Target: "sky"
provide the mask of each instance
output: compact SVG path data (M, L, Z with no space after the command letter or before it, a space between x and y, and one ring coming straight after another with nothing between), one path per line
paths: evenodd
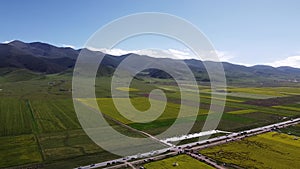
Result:
M0 42L7 42L18 39L27 42L39 41L48 43L59 46L71 46L75 48L81 48L93 33L105 25L116 19L128 15L141 12L159 12L171 14L185 19L195 25L198 29L202 31L214 46L221 60L246 65L250 65L263 64L275 66L287 66L300 67L300 13L299 9L300 5L300 1L294 0L253 0L249 1L235 0L220 1L216 0L208 0L204 1L198 0L125 0L71 0L50 0L46 1L34 0L19 1L17 0L10 0L8 1L2 1L0 7L0 23L1 27L0 32ZM194 57L185 49L184 45L162 37L145 37L139 37L127 40L117 46L113 50L101 49L105 51L117 54L122 54L128 52L135 52L143 54L152 54L158 57L162 55L178 58L187 58Z

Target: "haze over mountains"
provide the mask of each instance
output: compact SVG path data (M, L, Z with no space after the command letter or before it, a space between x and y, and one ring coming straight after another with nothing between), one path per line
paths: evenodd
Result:
M77 50L67 47L58 47L48 44L39 42L27 43L19 41L13 41L7 44L0 44L0 67L2 71L1 75L9 74L19 69L23 69L38 73L45 74L63 73L74 68L76 60L81 50L88 50L86 49L81 49ZM271 83L275 81L280 82L296 82L300 81L300 69L289 67L280 67L276 68L269 66L260 65L249 67L223 62L223 66L225 71L228 82L240 82L238 81L257 83ZM172 64L175 60L168 58L155 58L134 54L128 54L120 56L116 56L100 53L102 52L87 51L92 54L104 56L104 60L101 63L103 67L100 74L109 76L124 58L129 57L134 57L145 60L145 62L150 61ZM210 61L203 61L192 59L186 59L188 60L183 60L193 72L197 80L202 81L209 81L204 64L212 65L217 63ZM157 78L170 78L169 75L162 71L154 69L146 70L146 76Z

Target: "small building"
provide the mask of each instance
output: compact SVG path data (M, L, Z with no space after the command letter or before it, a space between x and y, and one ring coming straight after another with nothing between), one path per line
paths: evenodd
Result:
M54 80L53 82L48 82L48 85L51 86L55 85L55 84Z

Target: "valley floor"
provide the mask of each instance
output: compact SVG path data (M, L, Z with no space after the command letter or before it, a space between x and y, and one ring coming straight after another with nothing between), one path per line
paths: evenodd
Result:
M119 158L121 158L105 151L96 145L83 131L74 110L71 92L71 78L63 75L53 75L28 81L8 82L1 82L0 101L0 168L19 166L37 166L41 168L71 168ZM247 87L229 87L224 112L217 130L236 132L270 124L294 118L300 117L299 109L300 97L300 87L251 88ZM99 79L96 82L96 89L97 101L100 106L101 111L108 117L106 120L119 132L132 137L145 137L143 134L124 128L120 123L127 125L140 131L148 133L154 136L166 130L176 120L180 106L180 93L177 87L166 82L146 83L147 81L134 80L131 85L130 89L120 88L120 92L130 91L131 101L136 108L142 111L150 107L147 97L150 91L154 89L161 89L165 92L168 99L167 107L163 113L157 120L145 124L133 122L124 118L117 110L114 106L111 98L109 98L110 92L109 78ZM196 86L200 91L200 108L196 117L188 114L182 118L182 126L193 123L190 133L196 133L200 132L208 114L211 101L211 89L207 86ZM195 86L187 86L186 94L193 96ZM287 132L295 133L299 133L299 129L290 127ZM192 99L186 105L187 110L191 109L194 104ZM189 140L183 140L182 144L193 142L196 137ZM211 154L220 154L217 150L211 151ZM182 133L178 130L178 136L188 133ZM158 98L155 102L162 102ZM222 97L217 98L222 102ZM195 117L197 122L192 121ZM118 99L122 102L122 97ZM251 159L255 157L251 155ZM216 156L221 159L221 156ZM263 138L257 137L262 140Z

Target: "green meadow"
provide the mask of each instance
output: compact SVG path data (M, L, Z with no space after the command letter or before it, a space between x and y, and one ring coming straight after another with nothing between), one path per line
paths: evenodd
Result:
M45 75L29 80L19 77L10 77L10 81L4 80L0 82L0 135L0 168L18 166L37 166L45 168L71 168L116 158L118 157L105 151L95 144L82 130L73 106L71 87L71 76L60 74ZM129 92L132 105L142 113L150 108L148 96L153 89L159 89L163 90L167 98L166 108L156 120L146 123L139 123L126 119L116 108L112 100L110 92L110 77L98 77L95 86L98 105L102 113L106 115L110 125L119 132L132 137L145 137L139 133L125 128L118 123L122 123L153 135L159 134L167 130L177 118L181 106L186 110L185 116L180 117L179 129L192 124L191 133L200 132L208 114L211 102L211 95L209 91L209 86L200 85L196 86L185 85L184 94L188 100L181 105L181 96L177 86L168 80L155 79L147 80L134 79L129 88L118 88L119 92ZM217 94L215 106L220 106L223 100L225 104L224 111L218 129L228 131L237 131L265 125L281 121L284 117L294 118L299 117L299 100L294 93L300 93L298 87L273 88L243 88L230 86L228 90L232 92L226 100ZM200 103L195 103L192 98L196 96L195 89L200 89ZM159 98L153 97L152 102L158 104L164 104ZM195 115L191 113L193 106L199 106L199 110ZM89 107L89 99L81 99ZM283 104L282 98L290 100L287 104ZM124 98L115 98L120 103L124 102Z

